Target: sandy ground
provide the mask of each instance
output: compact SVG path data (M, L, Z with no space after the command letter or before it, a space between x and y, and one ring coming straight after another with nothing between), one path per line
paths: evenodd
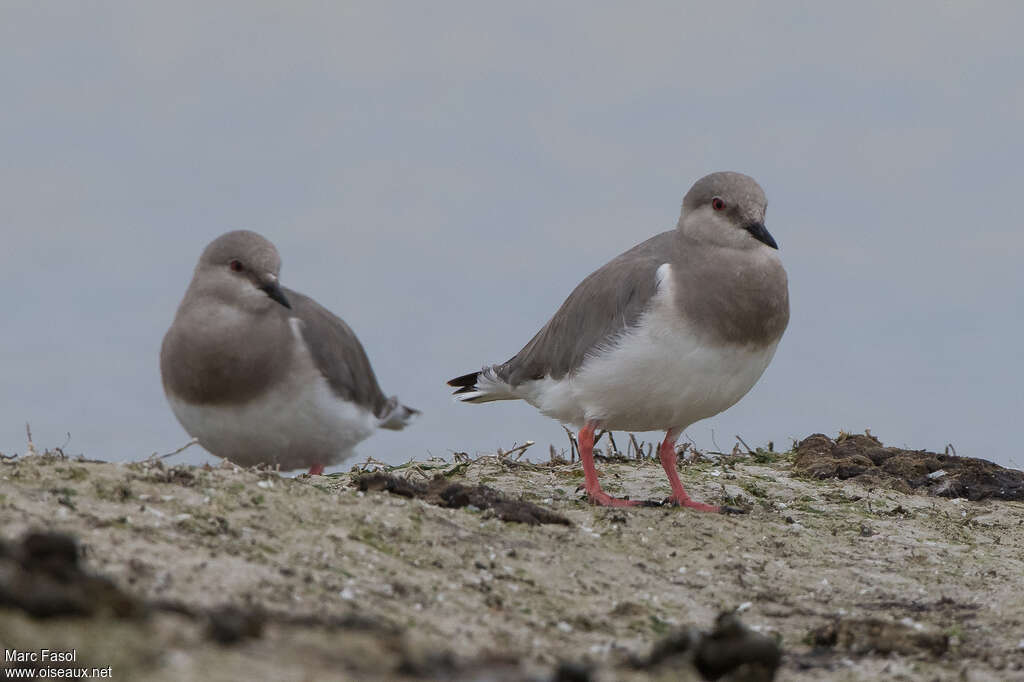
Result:
M387 492L358 492L353 474L289 478L267 471L144 463L118 464L73 460L51 454L0 460L0 522L8 560L0 551L0 643L7 651L76 650L76 666L110 668L114 680L214 680L591 679L596 680L701 679L682 658L643 671L634 667L658 642L689 625L708 631L721 612L736 612L746 625L778 641L783 651L779 680L1024 680L1024 502L945 499L841 480L796 477L793 453L759 453L680 464L681 478L694 499L746 507L743 515L702 514L676 508L603 509L590 506L581 498L579 463L522 463L495 456L457 463L433 460L387 469L410 480L426 482L438 473L456 482L485 484L563 514L572 525L509 523L473 506L454 510ZM83 566L138 599L144 614L102 607L93 616L35 618L12 605L33 583L12 583L12 548L33 529L65 532L78 538ZM598 462L603 484L613 494L660 500L669 490L658 462L619 459Z

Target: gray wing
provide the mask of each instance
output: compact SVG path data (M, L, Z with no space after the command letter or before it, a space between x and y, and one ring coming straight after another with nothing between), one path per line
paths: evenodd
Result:
M381 390L364 349L355 334L345 322L307 296L289 289L285 289L286 295L292 306L292 314L303 322L301 331L316 364L332 389L339 397L370 409L375 415L380 416L387 411L388 400Z
M494 367L498 377L512 385L549 376L558 379L578 369L587 355L594 352L633 325L648 307L657 289L656 273L659 266L671 260L671 251L678 246L674 230L654 236L614 259L584 279L569 296L552 318L517 355L504 364Z

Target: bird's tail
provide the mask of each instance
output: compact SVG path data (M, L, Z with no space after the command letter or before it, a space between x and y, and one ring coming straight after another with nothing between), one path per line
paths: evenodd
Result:
M387 401L379 417L380 421L379 428L394 430L401 430L411 423L416 416L420 414L419 410L401 404L396 396L391 396Z
M457 388L453 393L456 400L461 402L480 403L501 400L510 400L519 399L510 385L498 377L494 367L489 367L481 370L460 376L448 381L448 385Z

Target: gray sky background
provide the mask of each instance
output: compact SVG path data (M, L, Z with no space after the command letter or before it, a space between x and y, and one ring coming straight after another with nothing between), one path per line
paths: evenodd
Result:
M59 446L94 458L123 460L171 450L188 440L164 401L157 352L203 246L227 229L252 228L276 242L284 258L283 281L342 315L364 341L385 390L424 410L422 419L404 433L381 432L357 451L392 462L454 451L484 452L534 439L538 455L567 442L560 427L523 404L454 405L443 381L516 353L584 276L625 249L675 224L684 191L707 171L736 170L756 177L769 195L768 222L790 276L792 320L773 363L755 389L733 409L686 432L700 447L729 449L738 433L751 445L868 427L887 443L940 450L952 442L960 453L1022 467L1018 422L1024 413L1021 193L1024 189L1024 55L1019 34L1024 8L1020 3L705 3L462 3L300 2L48 3L7 1L0 6L0 178L3 200L0 288L5 294L1 341L0 452L24 452L27 420L39 446ZM183 461L205 460L195 447Z

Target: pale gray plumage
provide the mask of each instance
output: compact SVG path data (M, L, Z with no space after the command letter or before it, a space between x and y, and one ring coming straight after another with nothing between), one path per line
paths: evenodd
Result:
M418 412L383 394L363 347L348 325L309 297L278 285L280 258L272 243L252 231L233 231L219 237L205 249L161 349L161 372L165 391L175 413L187 431L214 454L243 465L263 463L290 469L335 464L348 455L352 446L377 428L401 429Z
M615 339L634 326L648 308L658 288L656 273L661 264L671 264L680 316L691 322L694 331L713 344L766 345L777 341L788 324L789 313L787 279L780 262L775 261L758 268L743 267L742 250L732 248L731 240L710 240L703 230L685 230L687 218L707 208L716 196L726 201L725 216L734 224L763 228L765 201L764 192L754 180L740 173L720 172L703 177L686 194L677 228L657 235L622 254L582 280L551 319L516 356L492 369L496 376L514 388L525 381L547 378L559 379L578 370L588 357L610 346ZM471 392L473 373L452 380L450 384ZM741 236L753 244L759 238L746 232Z
M703 511L715 511L719 508L690 500L677 475L674 445L683 428L727 409L749 391L771 360L789 319L787 278L777 254L777 244L764 226L766 203L763 189L748 175L716 172L699 180L686 195L676 229L656 235L607 263L582 281L543 328L509 361L449 380L458 400L477 403L521 398L553 418L580 427L578 440L587 495L596 505L629 506L636 502L613 498L601 489L593 457L594 432L597 428L635 431L666 430L658 454L672 488L671 502Z

